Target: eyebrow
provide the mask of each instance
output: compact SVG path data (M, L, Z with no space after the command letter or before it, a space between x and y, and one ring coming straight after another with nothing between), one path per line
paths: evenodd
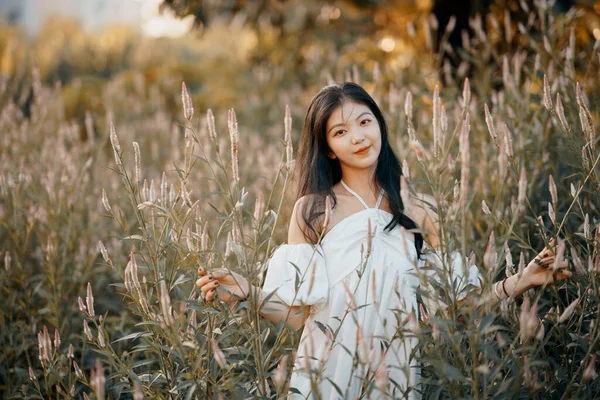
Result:
M366 114L373 116L371 112L365 111L358 116L357 116L355 120L357 120L359 119ZM339 126L342 126L346 124L343 122L341 123L339 123L332 126L328 131L329 132L335 128Z

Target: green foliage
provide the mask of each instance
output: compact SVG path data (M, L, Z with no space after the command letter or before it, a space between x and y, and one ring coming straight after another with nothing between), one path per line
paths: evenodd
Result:
M358 41L352 51L309 44L301 49L307 62L293 70L285 56L286 47L257 34L259 49L271 58L262 65L244 57L237 65L223 65L233 54L205 58L195 71L185 65L130 67L106 80L74 80L63 88L44 85L36 68L31 79L18 70L1 84L0 141L0 247L5 265L0 271L0 382L2 392L13 398L80 397L93 392L96 397L215 398L280 397L287 389L279 378L289 376L297 334L283 324L272 325L259 316L256 292L241 303L221 304L204 302L194 286L197 268L231 268L259 286L272 249L284 241L293 196L292 163L288 155L308 100L330 77L360 81L385 109L394 145L401 159L407 159L412 186L437 198L445 255L456 249L466 256L471 252L484 277L482 295L472 293L464 303L455 301L464 294L442 278L436 293L450 308L424 319L407 334L418 336L426 398L593 398L600 389L594 364L599 352L598 277L600 270L598 212L600 188L597 145L598 61L592 43L574 36L567 28L581 22L575 12L557 17L542 7L533 14L531 26L514 27L507 43L503 24L474 19L471 44L452 56L464 64L453 72L430 47L405 68L373 51L371 42ZM575 276L571 280L526 293L525 298L493 305L490 284L506 274L518 273L518 253L528 260L553 237L562 239ZM178 77L200 76L192 91L181 116ZM203 113L213 99L219 107L235 104L240 125L230 112L226 134L224 112ZM290 103L294 130L284 131L284 103ZM360 64L350 73L350 66L370 53L381 62ZM300 69L304 75L301 85L290 79ZM231 82L229 73L248 67ZM252 37L254 31L243 28L235 32ZM437 275L446 278L443 262Z

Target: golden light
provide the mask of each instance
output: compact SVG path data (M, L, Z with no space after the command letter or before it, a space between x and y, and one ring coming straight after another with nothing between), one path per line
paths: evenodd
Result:
M165 11L161 13L158 8L163 0L139 0L142 4L140 12L142 19L142 31L146 36L155 37L180 37L186 35L192 29L194 21L194 17L190 15L181 19L177 18L172 12Z
M379 43L379 48L383 51L388 53L392 52L395 48L396 44L395 40L389 37L384 37Z
M593 31L593 35L596 40L600 40L600 28L594 28Z

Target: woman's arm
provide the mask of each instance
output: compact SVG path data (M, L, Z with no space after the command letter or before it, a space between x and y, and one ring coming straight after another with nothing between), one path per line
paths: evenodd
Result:
M207 301L219 300L225 302L238 301L246 299L251 290L259 295L259 312L266 319L277 325L282 319L295 330L302 328L309 313L310 306L289 306L276 294L267 299L268 295L263 292L261 288L251 286L247 279L241 275L224 268L208 273L200 266L198 273L200 277L196 282L197 287L202 291ZM302 230L303 222L301 215L302 209L311 199L305 196L297 201L293 210L288 231L288 244L298 244L307 243Z
M283 320L293 329L297 331L303 327L309 312L310 306L289 306L286 304L275 294L265 302L266 294L259 288L260 306L259 312L264 318L276 325Z
M212 301L216 299L226 302L245 300L252 289L246 278L232 271L225 269L221 269L206 273L203 268L198 268L198 274L202 277L197 280L196 284L205 296L207 301ZM258 293L259 299L259 312L266 319L277 325L282 319L295 330L300 329L304 324L305 320L308 315L308 306L288 306L275 294L267 300L268 294L266 294L259 288L252 286L253 293Z
M527 266L521 275L513 275L493 284L492 288L496 297L500 300L510 298L516 298L529 289L571 277L572 273L566 269L568 265L567 260L560 260L556 266L554 250L550 248L545 248ZM438 233L438 219L436 211L437 207L434 197L422 194L411 196L405 178L401 176L401 195L405 208L406 215L419 225L424 232L424 238L433 249L439 249L441 242ZM554 248L554 243L551 239L550 246ZM459 302L464 302L469 296Z
M557 281L566 279L572 276L572 272L566 269L568 266L568 261L564 259L558 261L555 266L555 254L553 248L546 248L536 256L527 266L523 271L522 276L514 275L497 282L493 286L493 290L496 296L500 299L514 298L519 296L524 292L532 288L545 285ZM551 239L550 246L554 244Z

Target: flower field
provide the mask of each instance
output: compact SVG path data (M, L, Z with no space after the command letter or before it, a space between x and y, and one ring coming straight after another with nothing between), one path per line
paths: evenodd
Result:
M207 398L280 398L286 394L299 333L282 323L274 325L260 317L258 293L239 303L205 302L195 287L198 269L230 268L260 287L271 253L286 240L288 221L295 199L294 158L306 108L313 95L329 82L351 80L363 85L379 103L388 122L391 142L414 189L436 197L445 256L458 251L477 265L483 278L482 291L458 302L468 290L447 279L447 258L439 267L435 294L452 306L434 315L416 311L420 319L399 328L418 338L423 382L413 387L427 398L599 398L598 359L600 352L600 144L598 140L600 89L600 42L586 33L581 12L556 13L541 1L520 20L511 20L506 12L471 19L472 36L459 50L445 47L451 24L434 47L436 20L425 18L408 37L421 52L404 67L394 58L369 53L369 46L359 41L354 47L330 50L315 44L303 48L303 70L296 70L267 33L256 34L242 27L230 27L232 54L204 43L212 39L187 38L173 46L121 32L122 44L102 50L74 28L60 52L38 42L35 60L28 59L25 39L11 28L2 29L0 41L4 51L0 90L0 318L0 392L3 398ZM558 259L568 259L573 277L493 306L491 284L519 272L554 237ZM103 59L103 70L83 79L87 59ZM274 58L259 64L249 55L250 42ZM365 399L379 378L365 383ZM49 27L46 36L66 27ZM61 76L71 67L73 79Z

